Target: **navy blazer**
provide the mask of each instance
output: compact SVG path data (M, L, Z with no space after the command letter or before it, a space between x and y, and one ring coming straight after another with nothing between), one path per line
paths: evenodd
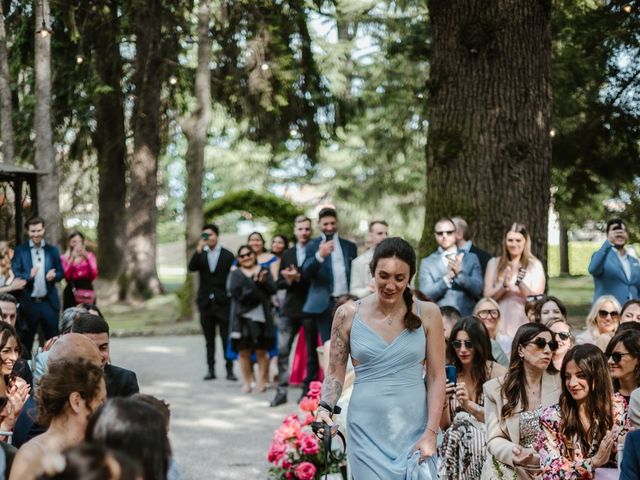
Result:
M640 477L640 430L635 430L627 434L624 447L620 471L620 480L638 480Z
M323 262L319 262L316 257L322 237L319 237L309 242L306 249L306 257L302 269L303 278L309 280L310 284L309 291L303 309L304 313L315 314L321 314L331 307L331 295L333 291L333 277L331 257L329 255ZM357 257L357 246L352 242L338 237L342 251L345 265L346 282L348 289L350 282L350 270L353 259Z
M627 301L631 299L638 299L640 288L640 262L633 256L626 254L630 265L631 277L627 278L623 268L622 263L617 252L613 251L613 247L609 241L605 241L599 250L592 255L588 270L593 277L595 287L593 301L603 295L613 295L622 306Z
M31 249L28 241L16 247L12 261L12 269L15 276L24 279L27 283L21 293L19 300L23 305L29 301L33 292L33 287L34 279L30 277L32 266ZM54 283L61 281L63 277L63 269L58 248L47 243L43 246L44 254L45 275L50 269L55 269L55 277L53 281L46 281L47 291L47 299L53 309L58 310L60 307L60 299Z
M477 300L481 297L483 289L483 279L481 267L478 259L474 253L464 252L461 264L461 270L451 283L449 288L443 279L448 272L448 267L442 262L440 250L421 260L419 270L419 286L421 291L432 299L440 306L453 306L464 316L471 315Z

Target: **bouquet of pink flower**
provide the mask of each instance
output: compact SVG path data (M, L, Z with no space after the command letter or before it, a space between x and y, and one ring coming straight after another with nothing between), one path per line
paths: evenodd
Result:
M270 470L270 478L274 480L319 480L324 473L324 458L323 445L312 431L310 426L314 419L320 400L321 382L311 382L308 394L298 403L302 414L292 414L287 416L280 427L276 430L267 457L269 462L274 465ZM330 462L328 466L328 473L335 473L340 472L340 468L344 455Z

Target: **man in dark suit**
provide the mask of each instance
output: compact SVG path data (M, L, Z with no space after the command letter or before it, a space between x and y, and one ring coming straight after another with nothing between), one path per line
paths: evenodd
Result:
M640 430L635 430L628 433L624 444L624 449L622 452L618 451L618 455L622 455L622 462L620 468L620 480L638 480L640 477Z
M26 350L31 351L35 334L40 324L43 328L44 334L47 340L58 335L58 322L60 306L60 300L55 284L63 278L63 271L59 251L55 246L47 244L44 239L45 231L44 220L38 217L34 217L27 221L26 225L29 241L16 247L12 261L12 269L16 277L23 279L27 282L19 297L20 307L25 324L22 342Z
M322 236L311 241L306 249L306 256L302 270L303 277L311 282L308 295L303 308L304 312L313 315L319 333L323 342L330 339L333 308L337 299L342 296L349 294L350 272L351 263L357 256L357 248L355 243L338 237L338 222L336 209L327 207L320 210L318 224Z
M319 368L318 358L316 353L317 341L317 330L310 315L303 312L303 308L309 287L309 282L301 277L301 269L305 259L306 247L311 235L311 220L305 216L298 216L294 224L294 235L296 239L296 245L284 252L281 260L279 274L277 281L278 287L287 291L278 325L278 386L276 394L270 405L274 407L287 402L287 390L289 378L288 364L291 347L296 333L303 325L307 350L307 373L303 385L303 391L308 391L310 382L316 378Z
M227 344L229 325L229 301L226 290L226 284L228 275L234 260L234 255L218 243L219 229L215 224L207 224L202 227L202 236L188 265L189 271L199 272L199 284L197 296L197 303L200 314L200 320L206 342L206 356L208 368L208 373L203 380L211 380L216 378L215 367L215 343L216 327L217 325L223 346L226 365L226 376L227 380L237 381L237 377L233 374L233 362L227 356Z
M458 249L461 251L472 253L476 255L480 263L483 279L487 265L492 256L487 252L477 247L469 238L469 231L467 222L463 219L459 217L453 217L452 220L454 223L456 230L456 241Z
M110 357L109 342L109 326L106 320L96 315L86 313L82 313L75 318L71 327L71 332L83 335L93 342L99 350L101 358L101 365L104 371L107 394L107 398L118 397L127 397L139 392L139 388L137 380L136 374L132 371L109 364Z

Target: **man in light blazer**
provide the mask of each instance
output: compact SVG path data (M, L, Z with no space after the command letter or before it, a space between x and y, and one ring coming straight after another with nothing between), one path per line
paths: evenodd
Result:
M453 306L464 316L471 315L477 300L481 297L483 288L483 280L481 266L475 254L458 250L456 243L456 228L452 219L444 218L438 221L435 226L435 237L439 246L437 250L420 262L419 273L419 288L423 293L431 298L440 306Z
M382 241L388 237L388 223L382 220L374 220L369 225L369 232L368 236L369 244L369 249L352 261L351 268L350 295L360 299L370 295L374 290L372 284L372 276L370 270L370 264L372 260L374 250Z
M593 254L588 269L594 280L594 301L603 295L613 295L622 306L627 300L639 298L640 286L640 262L628 253L625 246L628 241L627 227L621 219L613 219L608 222L606 227L607 239L598 251Z
M311 241L307 247L305 260L302 269L302 276L310 282L309 292L303 308L304 312L313 315L319 333L323 342L328 341L330 336L333 310L336 300L345 295L349 295L350 270L351 264L357 255L357 248L355 243L338 237L338 223L337 214L334 208L327 207L320 210L318 224L322 236Z

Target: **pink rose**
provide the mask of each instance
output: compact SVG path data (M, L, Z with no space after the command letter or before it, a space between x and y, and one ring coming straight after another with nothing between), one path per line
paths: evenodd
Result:
M301 480L313 480L315 476L316 472L316 467L312 463L308 462L302 462L294 469L295 477Z
M286 417L282 425L276 430L275 434L275 438L282 440L286 440L288 439L298 437L301 427L299 420L297 415L291 415Z
M310 381L309 389L306 396L309 398L317 399L319 400L321 395L322 383L323 382L316 381L312 381L311 383Z
M303 421L302 424L303 427L310 425L315 419L315 417L311 414L307 414L307 415Z
M298 441L298 445L300 450L303 454L307 454L312 455L320 452L319 444L315 436L311 435L301 435Z
M309 412L314 412L317 410L319 402L319 398L305 397L300 401L299 406L299 407L302 411Z
M271 444L269 449L268 456L268 462L276 464L281 460L285 454L287 450L286 444L278 439L274 439Z

